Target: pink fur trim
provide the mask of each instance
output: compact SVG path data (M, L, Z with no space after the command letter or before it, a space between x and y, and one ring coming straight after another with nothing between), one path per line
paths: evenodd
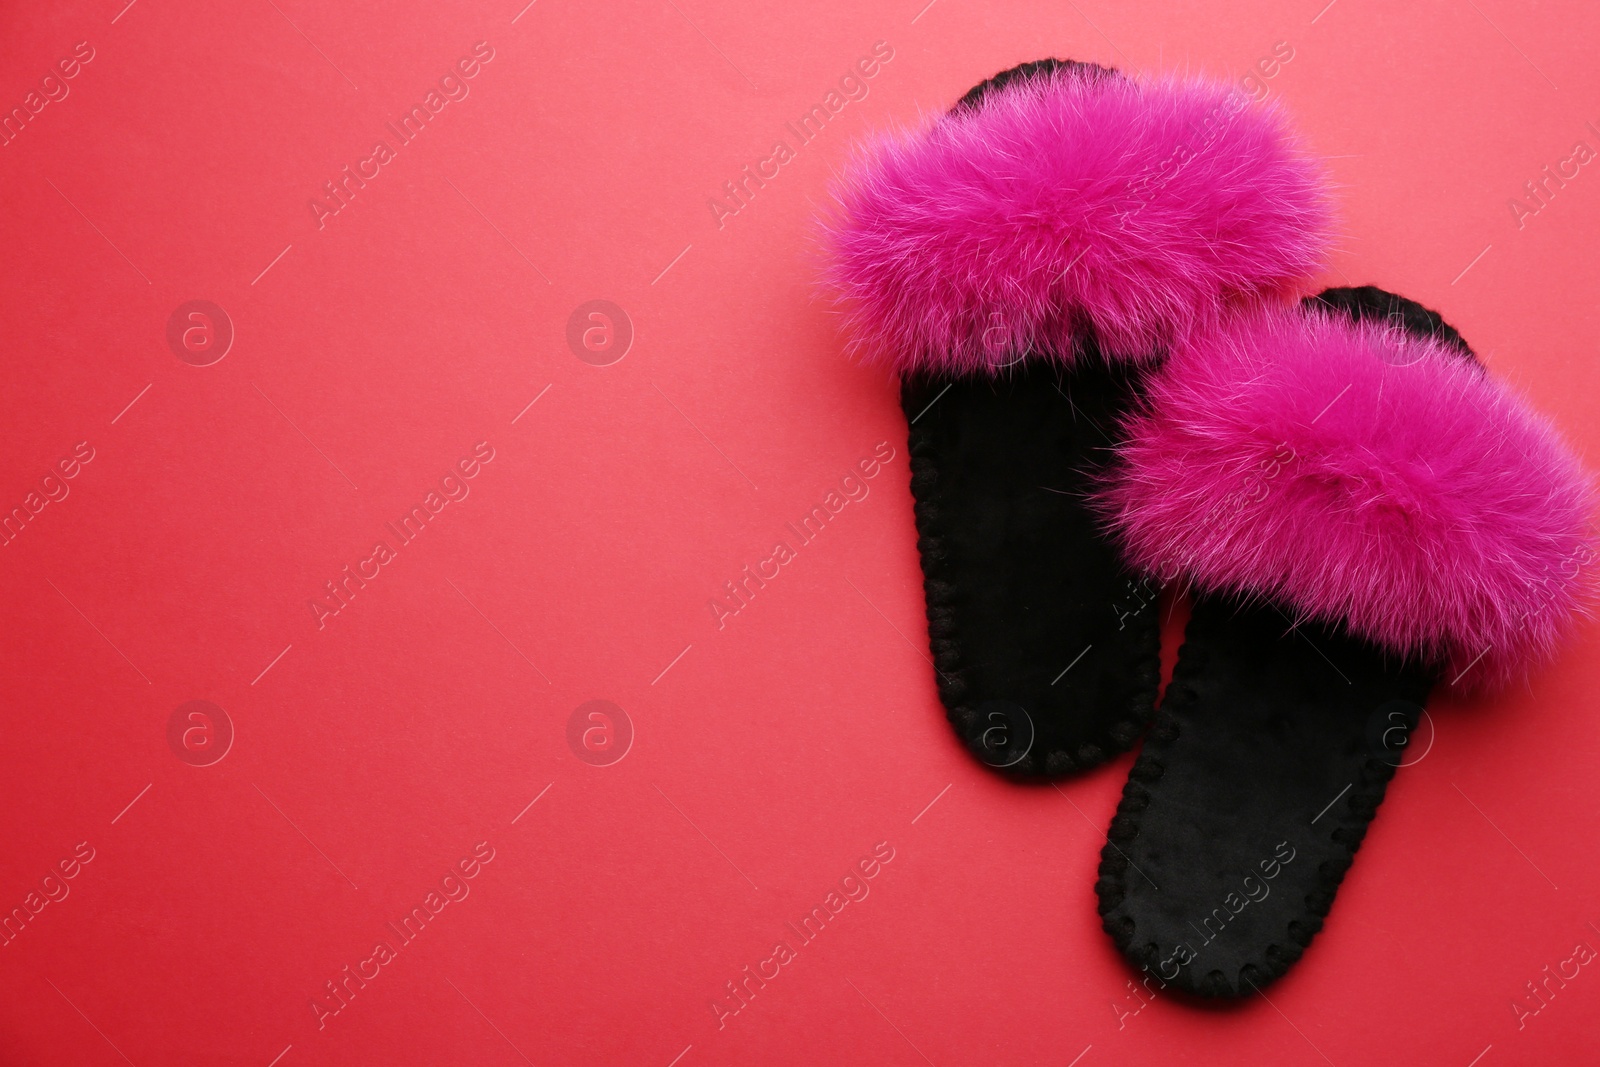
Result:
M1589 479L1549 423L1503 386L1440 343L1313 310L1257 310L1176 353L1154 378L1100 503L1136 566L1165 578L1182 577L1201 589L1271 599L1305 619L1334 623L1395 653L1416 655L1442 665L1446 682L1502 683L1551 653L1574 611L1583 610L1594 588L1596 549L1589 524L1594 505Z
M846 305L847 324L862 359L903 369L996 370L1032 350L1070 361L1090 329L1108 357L1149 358L1214 319L1227 301L1286 289L1315 271L1324 253L1329 214L1319 171L1300 150L1276 105L1257 106L1224 85L1187 78L1140 82L1123 77L1088 78L1060 71L993 90L979 106L936 119L915 133L878 138L834 189L839 209L825 225L833 259L826 277Z

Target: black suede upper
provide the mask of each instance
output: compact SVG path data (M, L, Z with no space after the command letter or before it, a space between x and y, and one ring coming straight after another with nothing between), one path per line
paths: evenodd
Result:
M1080 76L1096 78L1122 76L1114 69L1087 62L1049 58L1017 65L1001 72L975 86L962 97L952 112L978 107L988 94L1019 80L1025 80L1059 71L1068 71Z
M1330 288L1302 302L1307 305L1316 305L1345 314L1357 322L1379 321L1394 325L1418 337L1431 337L1447 344L1465 359L1478 366L1475 355L1456 329L1451 326L1437 313L1414 301L1374 286Z

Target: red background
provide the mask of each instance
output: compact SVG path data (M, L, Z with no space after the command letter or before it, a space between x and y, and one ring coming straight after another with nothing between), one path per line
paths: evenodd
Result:
M690 0L625 4L194 2L11 4L0 18L0 108L18 107L80 40L95 54L0 152L4 218L0 509L22 506L56 462L85 440L95 455L0 553L5 731L0 909L20 908L82 841L95 855L0 948L0 1060L7 1064L718 1064L1555 1063L1593 1054L1600 976L1587 966L1532 1015L1525 984L1600 937L1595 626L1526 689L1479 705L1434 704L1434 746L1399 776L1318 942L1270 997L1210 1011L1162 997L1141 1011L1094 909L1094 865L1129 759L1052 788L1006 785L965 756L943 722L928 664L900 414L889 378L842 361L835 319L817 298L811 221L854 137L941 108L996 69L1049 54L1140 70L1201 69L1283 100L1340 185L1344 236L1326 283L1379 283L1437 308L1594 460L1600 175L1585 167L1522 225L1508 203L1581 140L1600 149L1599 11L1582 4L1310 2L753 4ZM708 604L882 440L896 451L869 489L719 629ZM322 627L308 605L480 441L495 450L469 487ZM868 888L722 1028L712 1004L880 841L894 851ZM309 203L482 40L494 58L321 229ZM482 841L495 855L421 934L321 1026L311 1004ZM167 345L168 317L196 298L220 304L237 335L221 362L193 367ZM600 298L624 308L635 336L620 362L591 366L565 339L574 308ZM622 707L635 736L623 760L594 767L567 742L573 710L598 698ZM809 145L786 130L881 40L894 56ZM232 748L208 767L167 736L174 708L211 700L233 726ZM708 200L783 139L796 156L721 225ZM1258 73L1281 41L1294 57Z

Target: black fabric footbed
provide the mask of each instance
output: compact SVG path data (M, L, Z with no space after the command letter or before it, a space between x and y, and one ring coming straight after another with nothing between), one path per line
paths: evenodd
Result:
M1087 505L1086 490L1110 457L1120 419L1134 400L1142 372L1082 356L1069 372L1037 359L1026 359L1000 376L909 376L902 385L930 639L940 696L957 734L980 761L1005 775L1021 778L1054 777L1099 764L1132 745L1153 715L1159 680L1159 632L1154 588L1127 572Z
M1275 604L1199 596L1161 709L1130 774L1103 849L1096 886L1103 926L1131 964L1163 986L1210 998L1250 996L1287 972L1319 930L1396 769L1435 679L1434 667L1398 659L1336 627L1293 623ZM1392 321L1415 333L1444 337L1468 361L1472 352L1436 314L1381 289L1333 289L1309 300L1362 320Z
M1051 778L1092 767L1131 747L1152 717L1159 681L1159 634L1154 588L1126 571L1087 507L1087 488L1109 458L1122 417L1134 400L1143 371L1107 364L1086 327L1069 369L1031 352L994 375L909 374L902 383L931 649L939 695L956 733L976 758L999 773L1015 779ZM1086 78L1121 77L1107 67L1047 58L1005 70L970 90L951 112L980 107L985 95L1015 81L1065 70Z

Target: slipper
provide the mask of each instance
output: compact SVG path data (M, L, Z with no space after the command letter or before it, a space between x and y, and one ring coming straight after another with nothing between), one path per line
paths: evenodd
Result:
M1056 776L1095 765L1132 745L1152 716L1159 679L1159 637L1154 588L1124 567L1089 507L1088 490L1118 442L1119 428L1150 370L1174 344L1209 328L1229 308L1285 292L1314 273L1323 251L1328 215L1320 179L1275 108L1254 106L1228 87L1186 78L1141 82L1091 64L1046 59L1009 70L972 89L952 111L911 134L883 138L863 155L836 190L840 208L830 222L831 282L846 307L845 321L860 359L898 372L905 411L931 649L938 693L961 740L985 764L1013 777Z
M1193 613L1161 710L1132 769L1102 854L1097 889L1103 925L1125 957L1163 984L1213 998L1247 996L1285 973L1320 930L1432 688L1490 688L1518 680L1550 654L1593 587L1592 495L1587 476L1547 422L1483 371L1454 330L1419 305L1371 288L1330 291L1295 308L1256 310L1174 354L1146 393L1099 502L1132 564L1144 573L1182 582L1195 594Z

